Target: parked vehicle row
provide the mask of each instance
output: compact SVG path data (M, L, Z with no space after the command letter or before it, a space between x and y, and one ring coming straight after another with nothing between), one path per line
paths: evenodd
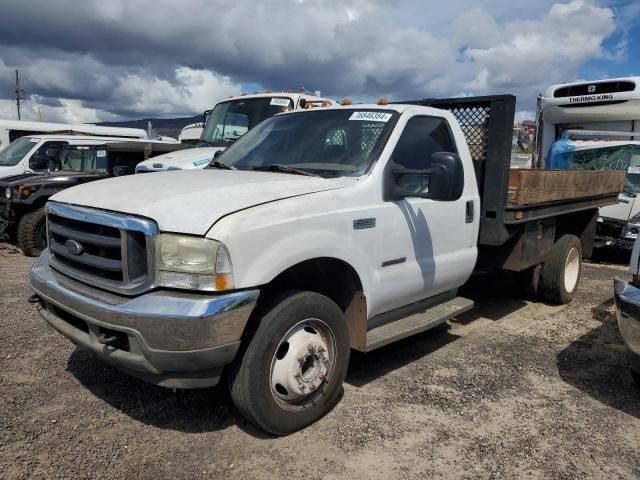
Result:
M171 170L194 169L204 169L215 156L231 145L244 134L264 120L279 113L307 108L311 106L326 106L335 104L332 100L307 93L272 92L268 93L235 96L220 102L210 111L205 112L205 123L195 150L187 150L156 158L152 161L144 161L136 168L136 173L145 173Z
M14 141L11 146L0 153L7 163L15 163L10 159L15 158L16 165L0 167L19 171L27 168L34 171L0 177L0 234L16 238L19 246L25 255L38 256L46 246L46 234L44 205L51 196L70 187L111 177L133 174L136 165L148 158L185 147L179 143L168 143L152 140L128 140L93 137L53 136L44 136L36 137L26 136ZM27 145L26 153L20 158L21 149L13 146Z
M509 170L515 97L503 96L418 101L405 104L340 106L289 112L270 117L244 132L228 115L211 114L204 129L233 144L203 171L180 171L113 178L60 191L45 205L48 247L31 269L32 302L46 321L66 337L122 371L155 384L172 388L199 388L218 384L225 371L233 403L247 419L272 434L285 434L300 429L326 414L339 399L351 348L367 352L431 328L473 307L473 302L457 295L474 271L509 271L521 276L530 293L555 303L569 303L578 288L582 258L591 254L599 207L615 203L624 183L624 171Z

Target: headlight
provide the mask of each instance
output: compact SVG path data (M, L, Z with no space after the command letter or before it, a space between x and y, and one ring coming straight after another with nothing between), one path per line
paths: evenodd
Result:
M11 195L12 195L10 187L6 187L5 192L5 198L7 199L11 199Z
M638 224L640 223L640 213L637 214L630 218L629 223Z
M157 277L160 285L165 287L212 291L221 291L233 289L233 274L231 261L228 251L224 245L217 241L204 238L169 234L162 234L157 237L156 250Z

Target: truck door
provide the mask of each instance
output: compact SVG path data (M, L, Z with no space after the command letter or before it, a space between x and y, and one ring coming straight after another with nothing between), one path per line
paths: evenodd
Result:
M465 179L465 186L461 198L451 201L438 201L430 199L408 197L399 201L385 202L380 220L382 243L379 252L379 305L372 305L372 313L381 313L456 288L467 280L474 268L477 255L477 221L474 217L479 209L479 199L473 176ZM447 121L441 117L414 116L407 122L389 161L410 170L424 170L430 166L431 155L436 152L457 152L456 145ZM472 168L469 162L465 167L465 177Z

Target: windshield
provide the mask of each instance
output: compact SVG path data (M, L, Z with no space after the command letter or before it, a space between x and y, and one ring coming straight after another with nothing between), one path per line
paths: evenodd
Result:
M93 150L86 147L80 147L75 149L68 149L61 154L60 161L60 171L64 171L107 173L108 169L106 150Z
M571 169L590 170L623 170L627 171L624 190L627 192L636 194L640 193L640 145L632 144L589 149L570 152L571 156Z
M345 176L360 175L366 172L374 158L376 147L384 144L398 116L395 111L371 110L359 111L351 109L318 110L289 114L272 117L250 131L239 141L217 158L219 163L241 170L258 170L274 165L297 169L323 176Z
M292 100L282 97L263 97L259 98L242 99L223 102L216 105L207 119L205 127L201 135L199 146L228 146L265 119L293 108Z
M21 137L9 144L4 150L0 151L0 166L16 166L36 144L41 140L37 138Z

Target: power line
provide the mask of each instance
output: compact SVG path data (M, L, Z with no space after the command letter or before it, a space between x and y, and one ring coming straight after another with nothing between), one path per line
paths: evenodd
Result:
M17 110L18 120L21 120L20 103L20 101L24 99L25 97L24 98L25 91L22 89L20 87L19 70L15 70L15 80L16 82L15 95Z

